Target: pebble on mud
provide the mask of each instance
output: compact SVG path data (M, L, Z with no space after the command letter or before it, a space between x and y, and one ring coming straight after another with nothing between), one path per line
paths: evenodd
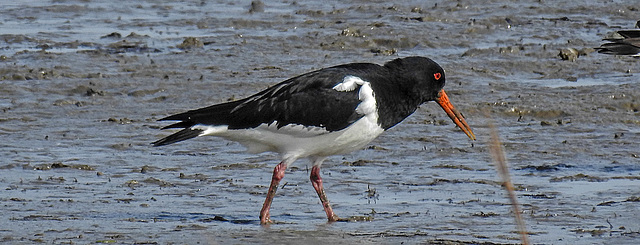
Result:
M200 48L204 47L204 43L202 41L195 37L186 37L182 43L178 45L177 44L177 48L183 49L187 49Z
M398 50L394 48L392 49L371 49L371 52L377 55L383 55L388 56L396 54L398 51Z
M507 46L509 47L502 47L498 49L499 53L502 54L507 54L507 53L511 54L515 54L519 53L521 49L524 49L521 47Z
M114 144L110 146L112 149L119 150L124 150L128 149L132 147L132 144L130 143L116 143L118 144Z
M362 32L358 29L352 27L348 27L348 28L343 29L341 33L340 34L341 36L354 37L364 37L366 36L360 33Z
M96 90L92 88L91 88L87 89L87 90L85 94L87 96L104 96L106 94L105 92L100 90Z
M102 39L107 38L111 38L118 39L122 38L122 35L120 33L116 32L112 32L112 33L99 37Z
M111 117L112 118L110 118L105 121L110 122L115 122L121 124L129 124L133 122L133 120L126 118L121 118L119 119Z
M574 48L564 48L566 49L561 49L559 53L559 57L563 60L567 60L572 62L576 60L579 56L579 51Z
M136 180L129 180L124 183L124 185L130 187L130 188L134 188L140 186L141 184Z

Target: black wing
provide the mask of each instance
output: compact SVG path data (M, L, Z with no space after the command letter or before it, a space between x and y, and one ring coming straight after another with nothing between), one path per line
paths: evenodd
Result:
M183 128L185 129L153 143L157 146L169 144L198 136L201 131L189 129L195 125L227 125L229 129L242 129L256 127L264 123L268 125L276 121L278 128L290 124L321 127L329 131L337 131L345 128L363 116L356 113L355 109L360 102L358 98L358 89L345 92L336 91L333 87L342 81L346 75L356 75L357 71L344 66L338 66L308 73L284 81L256 94L241 100L219 104L170 116L159 120L173 120L181 121L163 128ZM366 65L378 66L372 64Z

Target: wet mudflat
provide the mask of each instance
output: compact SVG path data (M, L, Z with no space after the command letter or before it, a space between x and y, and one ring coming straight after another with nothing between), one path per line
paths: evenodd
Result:
M510 244L519 242L510 207L487 150L489 123L495 122L503 141L532 242L540 244L634 244L640 241L640 75L640 60L593 53L608 31L633 27L640 12L635 1L569 1L561 3L504 1L480 4L473 1L403 2L280 1L252 7L250 1L147 1L113 4L109 1L78 1L68 0L4 4L0 12L0 201L0 241L13 244L126 243L155 244L331 243L440 244ZM288 171L272 207L272 218L279 223L266 227L260 226L258 216L278 156L268 153L257 155L245 154L241 145L211 137L153 149L149 143L170 133L157 130L166 124L155 121L166 115L247 96L294 75L328 66L351 62L383 63L393 58L415 55L428 56L447 69L447 90L454 105L464 113L479 139L471 143L434 103L425 104L415 114L374 141L367 149L329 159L322 170L328 195L338 215L367 221L326 223L326 217L308 180L309 162L299 161ZM560 50L574 48L580 56L562 60Z

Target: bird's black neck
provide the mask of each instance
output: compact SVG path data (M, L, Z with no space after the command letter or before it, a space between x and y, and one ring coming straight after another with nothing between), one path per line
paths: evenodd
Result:
M422 102L422 99L416 97L412 91L407 91L401 87L396 83L385 83L379 84L372 84L372 89L377 92L375 95L379 115L378 122L385 130L390 128L401 122L405 118L412 114Z

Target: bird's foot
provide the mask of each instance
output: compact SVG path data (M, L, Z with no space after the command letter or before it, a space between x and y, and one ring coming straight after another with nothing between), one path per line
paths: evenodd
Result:
M260 224L264 226L267 226L274 223L273 221L267 218L266 220L262 219L264 220L261 220Z
M267 213L263 214L261 214L260 219L260 224L266 226L274 223L270 218L270 216L267 211Z
M348 220L340 218L340 217L334 214L332 216L328 218L328 221L329 223L334 222L348 221Z

